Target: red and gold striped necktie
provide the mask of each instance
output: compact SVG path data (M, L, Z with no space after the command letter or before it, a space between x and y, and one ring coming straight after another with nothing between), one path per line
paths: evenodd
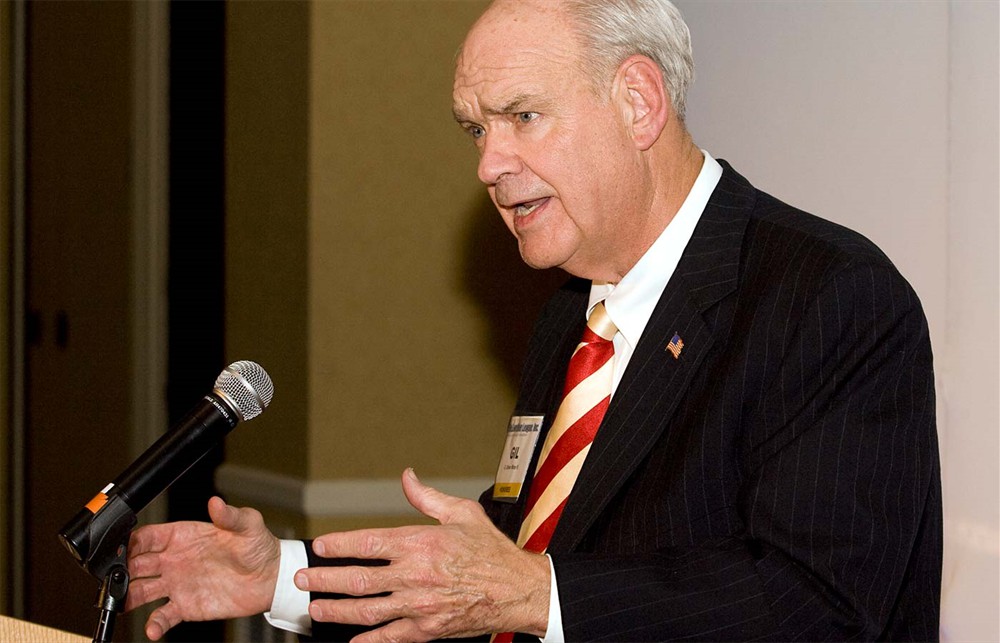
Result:
M612 341L618 331L605 310L604 302L600 302L592 311L582 338L569 362L562 401L542 448L531 485L517 544L525 550L537 553L545 552L567 500L585 460L609 404L612 390L614 349ZM508 632L494 635L494 643L508 643L514 636Z
M532 483L517 544L528 551L544 553L570 493L586 458L609 403L612 387L614 347L612 341L618 331L605 310L604 302L600 302L592 311L582 338L569 362L562 401L542 448Z

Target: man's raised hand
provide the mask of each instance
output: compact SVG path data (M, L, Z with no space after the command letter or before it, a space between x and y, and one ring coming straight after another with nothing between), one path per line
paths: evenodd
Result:
M314 541L313 548L319 556L389 560L388 567L322 567L300 570L294 578L299 589L359 596L355 599L315 600L309 607L313 620L370 625L388 623L355 639L369 643L388 641L420 641L501 631L518 631L544 635L547 626L550 576L549 563L544 556L524 551L494 527L479 505L474 501L449 496L420 482L410 469L403 473L403 489L409 502L423 514L437 520L441 525L364 530L323 535ZM389 596L369 596L389 591Z
M131 536L128 555L128 566L131 578L126 608L130 609L165 597L168 601L153 611L146 624L146 636L157 641L167 630L181 622L235 618L261 613L270 609L279 567L280 547L278 539L267 529L259 512L253 509L230 507L221 498L213 497L207 506L212 523L187 521L145 526L138 529Z

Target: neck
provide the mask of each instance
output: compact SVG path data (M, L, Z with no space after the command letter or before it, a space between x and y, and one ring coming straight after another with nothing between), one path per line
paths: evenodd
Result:
M642 218L635 235L629 245L632 249L630 256L615 269L613 273L596 280L616 284L634 266L671 222L689 194L704 164L704 155L681 124L675 136L663 136L649 151L647 167L648 184L646 190L647 196L642 208Z
M670 223L687 197L695 182L704 163L704 156L682 124L677 124L678 132L673 136L664 136L651 151L650 167L653 180L650 208L653 218L651 222L656 229L656 237ZM659 148L659 143L665 144Z

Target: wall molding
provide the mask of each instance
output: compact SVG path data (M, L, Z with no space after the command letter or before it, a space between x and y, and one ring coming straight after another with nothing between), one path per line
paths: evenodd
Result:
M222 493L237 496L243 501L289 511L311 518L355 516L390 516L415 515L419 514L405 499L398 478L347 479L330 479L308 480L264 470L226 463L218 468L215 475L216 488ZM476 500L482 492L493 484L493 479L486 477L463 478L427 478L423 482L450 495Z

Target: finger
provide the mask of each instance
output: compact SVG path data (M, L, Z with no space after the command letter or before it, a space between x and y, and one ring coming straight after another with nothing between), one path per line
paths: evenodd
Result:
M402 483L404 494L411 505L423 514L436 520L443 524L447 524L470 518L470 508L474 503L477 508L478 503L446 494L432 487L423 484L417 477L413 469L408 467L402 475Z
M351 643L396 643L400 641L409 641L418 642L431 640L438 637L424 632L411 619L399 619L379 628L364 633L352 639Z
M129 611L135 608L165 597L166 595L164 582L160 579L156 578L154 579L140 579L131 581L129 584L125 610Z
M146 623L146 634L150 639L155 641L162 637L168 630L182 621L179 608L172 602L167 603L153 611Z
M312 601L309 606L309 614L312 619L319 622L331 622L373 626L402 617L407 616L405 606L400 605L397 600L392 597L382 598L334 599L324 599Z
M344 594L352 596L365 596L394 591L403 587L395 580L395 572L391 575L386 573L387 567L342 566L344 567L318 567L299 570L294 577L294 582L297 588L304 591Z
M147 553L128 557L128 569L130 576L133 580L158 576L161 574L161 569L162 557L157 553Z
M313 542L313 550L318 556L330 558L395 559L405 550L406 539L421 528L418 527L368 529L345 532L334 532L317 537Z
M128 549L128 557L132 558L148 552L158 552L164 550L170 538L171 529L170 525L150 525L141 527L133 531L130 537Z

